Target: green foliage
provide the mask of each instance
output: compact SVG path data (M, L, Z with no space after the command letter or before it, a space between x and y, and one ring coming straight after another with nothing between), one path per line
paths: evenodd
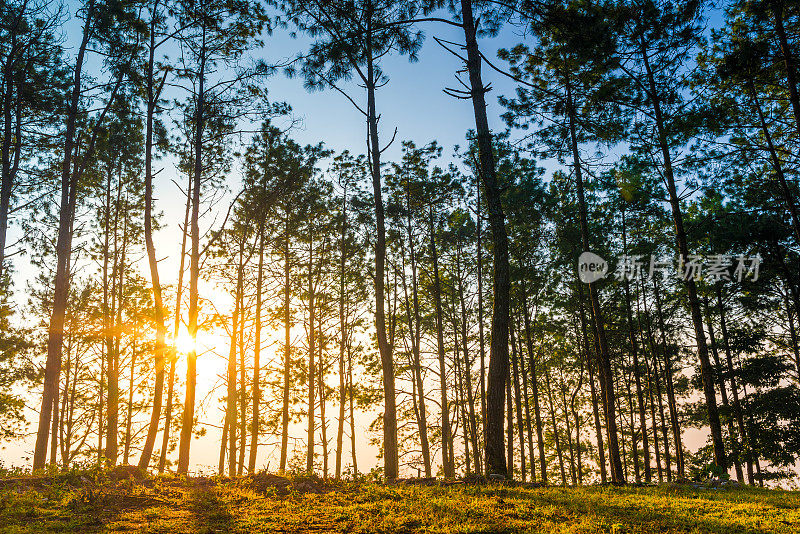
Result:
M12 321L14 306L9 300L8 283L0 285L0 442L20 438L26 427L25 413L27 389L37 383L39 374L32 360L32 352L35 347L32 328L19 328Z

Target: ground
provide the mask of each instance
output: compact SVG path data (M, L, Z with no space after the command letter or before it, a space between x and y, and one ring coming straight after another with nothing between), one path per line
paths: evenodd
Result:
M568 488L496 483L487 485L425 481L386 485L370 483L335 483L306 478L290 479L264 474L232 480L215 478L186 479L169 476L143 479L76 472L45 477L0 478L0 529L1 533L98 532L192 533L310 532L397 533L436 532L458 533L497 532L646 534L687 533L761 533L800 534L800 492L734 488L719 489L679 485L652 487L620 487L598 486Z

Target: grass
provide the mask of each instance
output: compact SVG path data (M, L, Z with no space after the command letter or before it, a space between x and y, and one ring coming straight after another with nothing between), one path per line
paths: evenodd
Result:
M387 486L368 483L326 483L311 479L286 480L270 476L234 480L161 477L144 480L112 480L104 476L91 480L74 474L44 478L0 479L0 533L100 532L191 533L311 532L392 533L438 532L457 533L497 533L502 532L639 534L694 533L744 534L751 533L800 534L800 492L751 489L697 489L690 486L549 488L494 485L397 485Z

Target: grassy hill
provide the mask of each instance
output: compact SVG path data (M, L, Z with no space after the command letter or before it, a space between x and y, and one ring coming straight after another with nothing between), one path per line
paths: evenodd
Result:
M392 485L327 482L311 478L285 478L264 474L232 480L213 478L182 479L170 476L141 479L74 473L49 477L24 477L0 479L0 533L99 532L196 533L307 532L402 533L427 532L469 533L478 532L595 533L621 534L712 533L726 534L751 533L800 534L800 492L739 488L716 489L674 485L655 487L536 487L519 484L472 485L463 483L409 482Z

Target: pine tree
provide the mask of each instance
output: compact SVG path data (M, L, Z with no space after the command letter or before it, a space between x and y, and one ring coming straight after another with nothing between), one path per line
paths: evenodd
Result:
M382 196L381 167L381 156L385 148L380 147L376 91L389 80L380 66L380 58L393 51L408 55L413 60L421 42L421 34L412 32L404 24L393 24L410 19L418 9L417 2L400 2L393 0L364 0L356 2L335 1L331 2L286 2L284 6L288 18L296 22L299 28L316 39L303 59L300 71L309 89L334 88L344 95L367 120L368 157L372 176L376 226L375 257L375 316L378 347L381 359L385 407L383 415L384 439L384 476L389 480L397 479L399 471L395 379L395 373L391 347L387 336L384 280L386 252L385 208ZM356 99L338 87L338 83L351 79L355 75L366 89L366 106L357 104Z

